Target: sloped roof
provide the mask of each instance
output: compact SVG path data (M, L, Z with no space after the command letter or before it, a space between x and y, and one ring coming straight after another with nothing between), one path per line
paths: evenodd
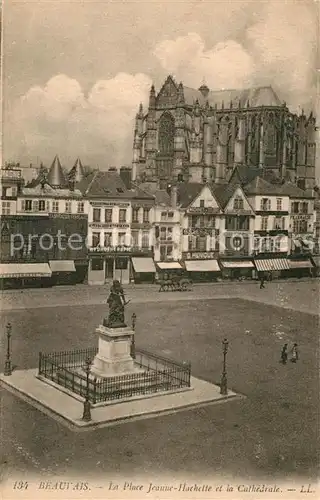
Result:
M231 100L233 108L239 107L239 103L242 108L247 107L247 103L249 107L270 106L279 106L283 105L271 86L266 86L262 87L254 87L247 89L234 89L210 90L206 97L203 96L200 90L187 87L183 87L185 100L186 104L193 105L197 98L200 105L204 105L208 101L210 106L221 108L223 102L225 108L229 109Z
M224 209L233 195L236 190L239 186L239 184L222 184L220 185L212 185L212 190L217 200L221 207L222 208Z
M234 169L231 176L229 183L239 183L243 186L250 183L253 180L258 176L262 176L263 172L262 168L256 167L249 167L246 165L237 165Z
M263 179L259 176L258 176L244 187L244 192L250 195L254 194L259 195L286 195L283 191L283 185L277 184L272 184Z
M63 172L61 164L58 155L56 155L50 168L47 178L47 182L53 187L57 187L61 188L68 187L68 184Z
M136 198L141 199L153 199L152 195L147 193L138 186L132 185L132 189L127 189L118 172L114 171L97 171L90 174L78 183L77 187L86 197L93 198L111 198L132 199Z
M22 192L22 196L32 196L47 197L58 198L56 197L78 198L82 196L81 192L77 189L73 190L66 188L56 188L51 186L46 182L42 188L40 183L36 184L38 185L33 186L29 185L23 188Z
M170 196L167 192L166 190L157 190L155 193L155 200L157 205L159 205L170 206L171 202Z
M205 184L197 183L182 183L178 185L177 190L178 204L182 207L180 208L185 208L189 206L195 198L199 195Z
M301 189L297 186L296 185L289 182L286 182L286 183L282 185L282 190L283 194L287 195L292 198L314 198L314 196L309 192L305 191Z

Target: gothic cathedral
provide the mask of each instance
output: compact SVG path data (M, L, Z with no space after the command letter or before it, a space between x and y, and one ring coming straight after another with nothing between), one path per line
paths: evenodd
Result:
M259 168L274 175L278 178L297 183L302 189L313 188L315 181L315 118L311 112L309 118L302 112L299 116L290 112L285 103L281 102L271 87L260 87L243 90L228 90L212 91L204 84L197 90L177 84L170 75L157 95L153 84L150 91L148 109L145 113L141 104L136 118L133 151L133 178L137 181L158 181L164 186L169 182L183 181L188 182L208 182L223 183L227 182L234 168L240 165Z

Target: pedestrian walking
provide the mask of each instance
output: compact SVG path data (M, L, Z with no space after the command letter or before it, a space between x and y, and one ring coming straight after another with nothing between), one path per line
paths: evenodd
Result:
M283 347L281 353L281 360L282 364L286 364L287 362L288 355L287 348L288 348L288 344L286 342Z
M265 288L264 282L265 282L264 276L263 275L260 279L260 289Z
M294 343L291 353L291 362L296 363L298 359L298 348L297 343Z

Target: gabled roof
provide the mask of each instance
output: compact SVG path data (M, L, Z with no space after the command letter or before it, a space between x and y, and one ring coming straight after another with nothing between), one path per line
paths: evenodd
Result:
M56 155L50 168L47 178L47 182L53 187L62 188L66 188L68 187L68 183L64 175L60 161L58 155Z
M187 208L192 202L200 193L204 187L205 185L206 184L194 183L182 183L178 185L177 190L178 206L179 204L181 208Z
M229 183L237 183L243 186L249 183L253 180L258 176L262 176L264 170L258 167L249 167L246 165L237 165L234 169L232 173L230 178Z
M80 182L84 177L85 175L84 169L80 159L78 157L74 165L68 173L68 178L72 181L76 183Z
M214 194L222 209L224 209L238 187L242 187L238 184L224 184L222 185L213 185L212 189Z
M244 187L244 192L248 195L286 195L283 191L283 185L279 184L272 184L263 179L258 175L256 178Z
M265 86L263 87L254 87L246 89L235 89L211 90L205 98L200 90L195 89L188 87L183 87L185 100L186 104L193 105L196 100L198 100L200 105L204 105L208 101L209 105L213 107L221 108L223 102L224 108L229 109L231 101L234 108L239 106L243 108L249 106L249 107L272 106L279 106L283 105L271 86Z

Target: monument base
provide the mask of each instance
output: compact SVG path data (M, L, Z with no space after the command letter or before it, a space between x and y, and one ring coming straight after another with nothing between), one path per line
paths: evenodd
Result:
M98 353L95 357L90 371L94 375L100 377L107 377L136 372L134 361L130 354L131 350L131 345L134 334L134 332L130 327L116 328L112 328L101 325L95 330L99 337L98 342Z

